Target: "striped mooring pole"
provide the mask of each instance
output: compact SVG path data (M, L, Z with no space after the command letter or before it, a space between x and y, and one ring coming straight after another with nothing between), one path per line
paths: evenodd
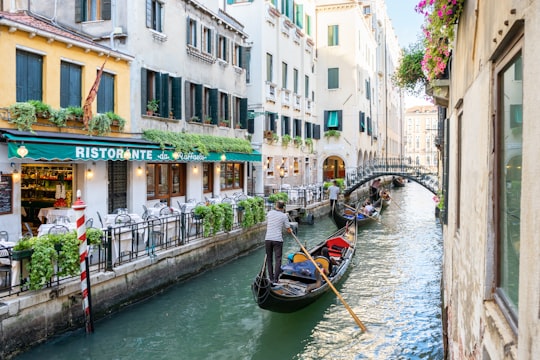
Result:
M93 326L91 318L91 313L89 297L90 289L87 280L88 275L87 270L87 261L86 261L88 249L86 235L85 211L86 205L81 199L81 191L77 189L77 198L72 207L75 211L77 231L77 235L79 242L80 277L81 285L82 299L83 311L85 316L86 332L89 333L93 332Z

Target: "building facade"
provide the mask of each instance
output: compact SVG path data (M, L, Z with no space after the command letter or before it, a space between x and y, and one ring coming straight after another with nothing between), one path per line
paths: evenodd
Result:
M533 200L540 196L540 188L537 184L540 168L538 160L540 128L536 119L539 70L535 63L540 50L535 39L540 35L540 1L504 1L495 7L486 2L464 2L464 10L457 25L456 39L453 48L449 80L429 83L438 103L445 107L444 133L445 174L443 178L445 203L443 292L445 328L449 358L460 359L536 359L540 353L540 245L538 238L540 204Z
M436 173L439 163L438 159L439 153L436 144L436 138L438 134L438 110L436 106L416 106L406 109L404 117L404 158L409 160L410 164L419 165Z

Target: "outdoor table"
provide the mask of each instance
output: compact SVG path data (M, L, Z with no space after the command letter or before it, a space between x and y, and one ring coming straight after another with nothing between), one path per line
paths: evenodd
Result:
M49 230L54 226L59 225L65 226L67 227L69 231L76 230L76 223L74 222L70 222L68 223L60 223L56 224L50 223L40 225L38 229L38 232L37 237L42 236L48 234Z
M38 217L42 223L52 223L59 217L64 216L68 218L70 222L75 222L75 211L71 208L63 208L49 207L47 208L41 208L38 214Z

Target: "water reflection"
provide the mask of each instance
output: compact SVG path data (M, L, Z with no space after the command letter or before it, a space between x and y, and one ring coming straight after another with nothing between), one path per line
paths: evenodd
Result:
M393 203L386 211L380 223L374 223L359 231L359 242L353 266L345 280L338 289L351 308L367 327L369 332L362 333L346 309L332 292L308 307L293 314L278 314L262 310L257 307L250 290L250 284L262 264L264 254L262 248L246 256L180 284L174 286L146 301L134 305L95 324L95 334L87 335L82 331L67 334L18 357L18 359L198 359L264 360L289 359L442 359L442 336L440 320L440 288L442 241L441 230L434 218L434 205L431 194L419 186L409 183L406 187L392 191ZM317 243L336 230L330 218L322 217L312 226L301 226L298 236L308 246ZM284 254L298 250L296 243L289 239L284 248Z

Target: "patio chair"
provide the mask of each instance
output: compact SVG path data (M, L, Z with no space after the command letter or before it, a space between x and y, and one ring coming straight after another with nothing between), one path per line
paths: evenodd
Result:
M99 212L96 212L102 229L103 227L104 229L104 224L101 216Z
M25 222L24 225L26 229L26 231L23 235L23 237L33 237L33 231L31 227L28 222Z
M9 289L11 286L11 278L12 274L11 273L12 269L11 260L12 262L11 255L11 248L0 244L0 289Z
M129 225L133 223L133 221L130 215L128 214L122 213L124 214L118 214L115 218L114 223L118 225L118 224L125 225Z
M147 216L148 232L147 254L150 256L155 256L155 250L156 244L161 244L163 240L164 236L163 228L163 224L160 218L153 215Z
M9 235L7 231L0 231L0 242L8 242L9 240Z
M48 230L48 234L67 234L69 231L68 227L63 225L54 225Z

